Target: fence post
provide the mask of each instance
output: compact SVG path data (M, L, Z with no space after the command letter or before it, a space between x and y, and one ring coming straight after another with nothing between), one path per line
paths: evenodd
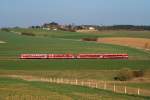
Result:
M39 80L42 81L42 77L40 77Z
M96 85L95 88L98 88L97 82L95 85Z
M51 79L50 77L49 82L52 83L52 78Z
M78 85L78 80L76 78L76 85Z
M55 78L52 78L52 83L56 82L55 81Z
M57 83L57 78L55 78L55 83Z
M106 90L107 86L106 80L104 83L104 90Z
M67 84L67 79L64 79L64 83Z
M54 82L55 84L57 80L55 79L57 78L54 78Z
M52 76L52 83L54 83L54 78Z
M64 83L67 84L67 79L66 80L65 78Z
M55 79L55 83L57 83L57 76Z
M138 88L138 95L140 95L140 88Z
M125 85L125 95L127 92L127 87Z
M66 80L66 84L69 84L69 80L67 78Z
M91 87L91 83L89 81L89 87Z
M49 82L48 78L46 78L46 82Z
M56 78L56 82L58 85L58 78Z
M57 83L57 78L55 78L55 83Z
M63 81L63 78L61 78L61 83L65 83Z
M48 81L50 84L51 81L49 77Z
M84 82L82 81L81 85L84 86Z
M57 82L59 85L60 80L59 82L59 78L57 78Z
M116 92L116 85L114 83L114 92Z

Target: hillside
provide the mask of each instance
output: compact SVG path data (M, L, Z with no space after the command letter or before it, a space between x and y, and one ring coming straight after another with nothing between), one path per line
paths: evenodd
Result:
M27 29L12 29L11 32L0 31L0 41L5 41L5 43L0 44L0 75L30 75L44 77L50 77L67 78L72 79L70 78L84 79L88 80L89 79L96 80L113 81L116 74L120 69L125 68L129 68L133 70L145 70L146 72L143 79L146 79L143 81L148 81L148 83L141 83L140 85L135 83L131 84L127 83L121 85L126 85L130 87L136 87L136 88L140 87L146 89L150 87L146 84L149 84L150 75L148 74L150 71L150 52L145 50L121 45L108 44L102 43L83 41L80 39L85 38L100 38L117 37L140 38L149 38L150 34L148 31L138 31L140 32L130 31L114 31L103 33L78 33L74 32L56 31L51 31ZM19 55L23 53L71 53L75 54L82 53L125 53L129 54L129 60L107 60L91 59L85 60L87 59L78 60L80 59L68 60L64 59L42 60L20 60ZM122 95L118 97L125 100L135 98L131 96L126 95ZM35 36L30 36L18 34L22 32L26 32L35 34ZM121 94L114 94L108 93L109 97L114 98L119 96L115 96ZM95 95L98 93L102 93L102 98L106 91L102 91L96 90ZM140 100L144 100L144 97L136 97ZM59 84L58 86L52 85L52 87L59 88ZM73 87L68 86L64 86L67 88L71 88ZM78 94L83 96L83 94L79 92ZM42 83L34 83L39 85ZM82 90L79 86L79 91ZM64 87L62 92L65 91ZM93 91L92 89L87 91ZM52 92L54 90L49 90ZM57 92L60 90L55 90ZM73 95L72 93L68 95ZM137 80L138 82L141 80ZM73 90L71 89L71 91L75 91ZM6 79L1 79L4 80Z

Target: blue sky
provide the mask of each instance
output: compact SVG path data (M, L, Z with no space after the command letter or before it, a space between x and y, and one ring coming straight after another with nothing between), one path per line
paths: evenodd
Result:
M140 25L150 25L150 0L0 0L0 27L18 26L22 26L39 25L43 23L48 22L55 21L62 24L67 24L71 23L80 24L93 24L102 25L100 24L107 25L125 24Z

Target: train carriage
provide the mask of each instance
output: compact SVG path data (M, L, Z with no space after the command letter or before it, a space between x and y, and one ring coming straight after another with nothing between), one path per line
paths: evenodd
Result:
M103 58L106 59L128 59L128 54L103 54Z
M77 58L80 59L128 59L128 54L81 54L77 55Z
M21 54L20 57L22 59L47 59L47 54Z

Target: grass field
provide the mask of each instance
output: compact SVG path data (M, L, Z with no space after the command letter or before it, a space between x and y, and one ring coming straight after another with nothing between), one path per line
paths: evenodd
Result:
M105 33L99 32L101 33L81 33L71 32L55 31L51 31L31 29L12 29L12 31L19 32L31 32L37 35L35 37L29 36L25 36L12 32L8 32L0 31L0 41L6 41L0 44L0 75L7 74L18 74L35 75L40 76L72 78L86 79L107 80L112 81L114 76L116 75L116 71L123 68L130 68L134 70L146 70L148 74L150 70L150 51L147 51L139 49L129 47L125 46L114 45L101 43L91 42L79 41L83 38L92 37L96 38L107 37L127 37L146 38L150 38L150 31L109 31ZM18 59L19 55L23 53L71 53L75 54L82 53L129 53L129 60L97 60L99 59L93 60L92 59L86 60L76 60L78 59L70 60L61 59L49 60L22 60ZM39 94L50 93L55 94L68 99L72 98L76 98L77 100L84 95L88 95L93 94L90 92L85 92L81 93L82 89L87 89L87 88L63 85L61 86L55 84L47 85L46 89L44 83L30 83L18 80L13 80L2 78L1 77L0 82L1 86L5 86L6 82L4 82L5 84L1 84L2 81L6 81L12 83L17 81L17 84L25 84L19 88L23 88L26 83L26 90L32 90L37 89L31 84L38 84L38 88L42 92L36 93ZM88 88L88 91L95 91L93 95L99 99L98 95L101 94L104 99L108 100L112 98L116 100L116 98L121 98L121 100L133 100L134 97L140 100L144 100L147 98L141 97L137 97L125 95L116 94L105 91L93 90ZM149 83L133 84L126 84L132 87L139 87L144 88L149 87ZM7 92L3 92L3 96L8 93L12 93L9 91L5 91ZM67 91L67 88L71 89L68 93L64 93ZM48 87L54 88L54 89L47 90ZM24 92L20 95L28 93L29 92L23 91ZM150 78L150 75L147 75L146 78ZM62 91L59 91L59 88L62 88ZM71 91L74 93L68 94ZM41 90L43 88L44 86L44 90ZM44 85L40 85L40 84L44 84ZM20 92L16 92L17 94ZM20 85L16 86L17 87ZM78 90L73 90L76 89ZM105 97L106 94L106 99Z

